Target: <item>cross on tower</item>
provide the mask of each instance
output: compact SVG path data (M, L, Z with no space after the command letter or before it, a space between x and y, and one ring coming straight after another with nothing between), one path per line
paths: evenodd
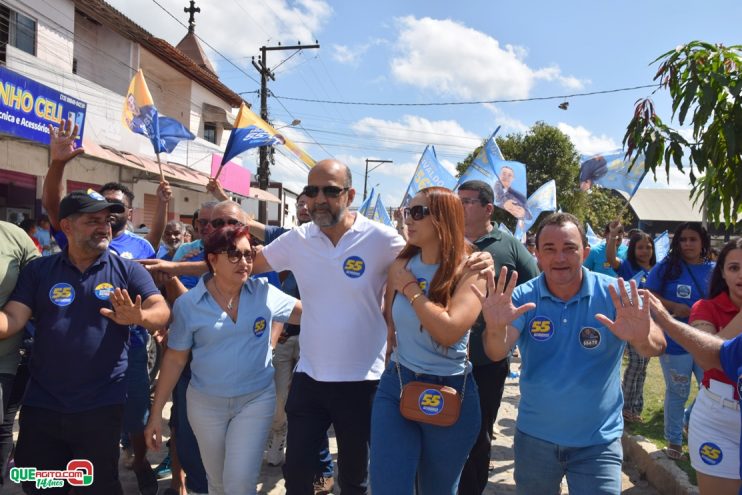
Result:
M188 29L189 33L193 33L195 29L195 16L194 18L195 13L200 13L201 9L195 6L195 0L190 0L190 7L184 8L184 12L189 13L189 25Z

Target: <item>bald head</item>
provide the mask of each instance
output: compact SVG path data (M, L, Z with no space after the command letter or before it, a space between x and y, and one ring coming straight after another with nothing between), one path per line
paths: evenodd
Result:
M326 159L319 162L310 170L308 178L308 183L313 184L312 179L313 177L318 180L323 180L330 179L332 182L342 184L342 187L352 188L352 173L347 165L339 161L332 159Z
M242 209L240 205L231 200L227 200L221 202L214 206L213 210L212 210L210 219L213 220L218 218L227 219L235 219L246 225L249 220L248 214Z

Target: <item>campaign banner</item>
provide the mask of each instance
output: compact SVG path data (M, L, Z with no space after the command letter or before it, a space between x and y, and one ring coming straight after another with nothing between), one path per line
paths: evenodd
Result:
M61 121L69 119L78 125L78 134L75 142L77 146L82 146L82 142L87 104L77 99L0 66L0 132L48 145L50 140L48 127L49 123L57 126Z
M670 248L670 241L669 234L667 230L666 230L654 239L654 249L656 257L657 262L664 260L668 253Z
M377 197L375 207L373 214L373 220L377 222L382 223L388 226L392 227L394 226L385 206L383 205L380 194Z
M515 237L522 241L527 232L535 222L541 212L548 211L555 211L557 207L556 183L553 179L544 184L527 199L527 209L532 215L530 219L526 220L519 220L516 226Z
M423 188L435 186L444 187L452 190L456 184L456 180L451 173L442 166L438 160L436 155L434 146L428 145L425 149L420 159L416 170L409 184L401 205L406 206L412 197Z
M608 189L612 189L624 192L632 197L640 185L646 174L644 163L644 157L640 156L632 167L630 160L626 162L624 152L607 154L600 154L587 158L581 165L579 180L581 190L587 191L596 184Z

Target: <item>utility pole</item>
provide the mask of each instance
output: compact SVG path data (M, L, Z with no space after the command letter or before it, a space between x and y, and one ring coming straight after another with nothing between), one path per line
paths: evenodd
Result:
M365 171L364 178L364 185L363 200L365 200L367 196L367 181L369 172L373 171L380 166L385 163L393 163L393 160L382 160L366 159ZM369 163L378 163L378 165L370 170L369 169Z
M253 57L252 62L253 66L257 69L261 76L260 102L261 106L260 116L266 122L268 122L268 109L267 105L268 89L268 77L275 82L275 73L267 66L267 51L288 50L317 49L321 47L315 39L315 45L303 45L299 44L291 46L280 46L282 45L268 47L263 45L260 49L261 54L257 63ZM270 172L269 167L269 155L272 162L272 153L269 152L269 146L262 146L259 150L258 183L261 190L268 190ZM260 200L258 219L260 223L267 223L267 207L266 202Z

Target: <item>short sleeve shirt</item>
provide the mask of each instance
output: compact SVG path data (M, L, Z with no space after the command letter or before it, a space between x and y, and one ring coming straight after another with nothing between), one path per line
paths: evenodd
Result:
M8 222L0 221L0 307L4 306L13 291L21 271L31 260L38 258L40 254L29 236L20 227ZM19 348L23 339L23 331L9 338L0 340L0 373L7 374L15 374L20 360Z
M594 272L604 274L615 277L618 276L606 258L606 243L603 242L597 246L591 248L587 258L583 264L585 267ZM617 250L616 256L622 260L626 258L628 246L620 245Z
M665 299L691 307L697 301L705 297L707 293L711 274L714 266L714 262L707 262L691 265L683 265L679 276L672 280L663 281L663 276L668 267L665 259L655 265L649 275L645 285L646 289L658 294ZM665 333L667 344L666 353L671 355L686 354L686 350ZM688 318L676 318L687 324Z
M738 336L733 339L723 343L720 352L720 360L724 371L731 380L735 383L738 394L742 397L742 336ZM742 478L742 462L740 465L740 475ZM740 444L740 453L742 454L742 438ZM742 414L742 406L740 410ZM742 488L740 492L742 495ZM742 459L742 455L739 458Z
M610 442L622 435L623 425L621 413L623 402L620 378L620 366L625 344L595 319L595 315L600 313L615 320L615 310L607 288L618 283L612 277L591 272L583 267L583 281L579 293L566 302L550 294L543 274L516 288L513 294L513 302L516 307L532 301L537 308L527 312L510 324L520 332L517 343L521 354L522 364L520 381L521 397L516 427L527 434L546 441L567 446L582 447Z
M106 251L82 274L71 262L65 252L35 260L23 270L11 299L29 307L36 320L34 350L30 363L30 380L23 403L64 413L84 411L107 405L124 403L127 386L123 375L127 367L127 353L130 327L118 324L100 314L100 308L110 308L109 295L114 288L127 289L133 299L139 294L143 301L159 292L148 272L139 264Z
M192 351L191 372L191 386L206 394L221 397L235 397L267 388L273 382L272 351L270 344L271 324L273 320L284 322L290 317L297 300L276 288L263 279L250 279L244 284L240 294L237 322L233 322L208 291L204 282L212 275L204 275L193 289L176 300L173 310L173 320L169 329L168 347L177 350L188 350Z
M301 351L297 371L306 373L319 382L378 380L384 368L384 355L386 343L386 326L381 309L383 295L388 269L404 245L404 241L394 229L369 220L357 213L354 222L335 246L315 223L307 223L282 235L265 247L262 252L273 270L279 271L290 270L295 276L302 299L303 311L299 338Z

